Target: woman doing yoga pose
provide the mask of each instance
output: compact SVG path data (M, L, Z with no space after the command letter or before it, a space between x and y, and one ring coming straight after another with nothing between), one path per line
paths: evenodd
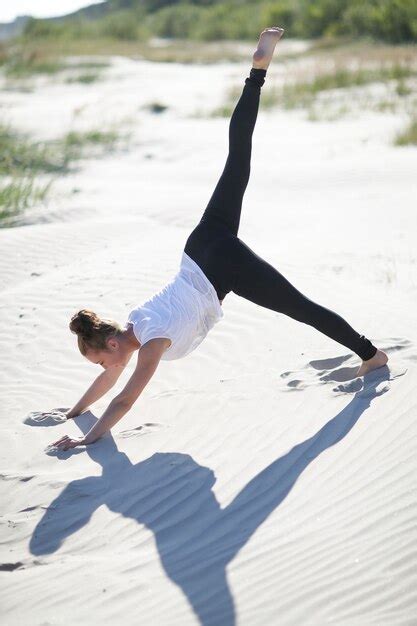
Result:
M360 376L387 363L387 355L372 344L365 336L358 333L338 314L308 299L271 265L256 254L237 236L243 197L249 179L252 136L257 116L261 89L276 45L284 30L274 26L261 32L249 77L245 81L242 93L230 120L229 133L229 151L223 172L200 221L188 237L182 256L180 270L172 281L152 298L132 311L123 329L114 321L101 319L92 311L84 309L74 315L70 323L70 330L78 335L78 345L81 352L87 359L105 369L75 406L66 413L67 419L77 416L108 391L115 383L134 352L139 350L136 368L123 390L112 401L102 416L84 437L77 439L64 436L53 444L62 450L94 442L117 423L130 409L154 373L160 360L172 360L184 357L198 346L210 330L224 315L221 306L224 298L230 291L261 306L284 314L313 327L356 353L363 360L355 376Z

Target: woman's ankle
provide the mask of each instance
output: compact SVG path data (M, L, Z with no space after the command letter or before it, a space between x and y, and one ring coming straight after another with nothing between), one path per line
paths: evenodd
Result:
M252 67L250 71L250 74L246 81L249 81L261 86L264 84L267 71L266 69L260 68L256 68Z

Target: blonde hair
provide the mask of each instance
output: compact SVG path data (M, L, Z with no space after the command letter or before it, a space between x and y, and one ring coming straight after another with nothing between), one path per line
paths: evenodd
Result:
M100 318L96 313L88 309L82 309L72 316L69 326L70 330L78 336L78 347L84 357L89 350L107 350L107 339L118 335L122 330L119 324L112 320Z

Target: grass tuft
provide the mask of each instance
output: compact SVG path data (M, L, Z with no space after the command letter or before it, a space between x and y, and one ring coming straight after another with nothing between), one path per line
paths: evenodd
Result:
M343 89L361 86L378 82L387 82L391 80L404 81L404 79L416 75L416 71L410 67L397 64L391 66L375 68L376 69L364 69L350 70L346 68L340 68L333 72L325 73L315 76L312 80L304 82L300 82L284 85L280 93L278 92L276 99L276 104L281 103L283 107L289 109L308 106L311 105L317 95L322 92L334 89Z
M93 146L99 146L106 149L112 149L120 138L118 133L114 130L110 131L91 130L85 132L71 131L66 134L61 141L65 154L70 158L80 158L83 149Z
M65 170L67 166L67 162L64 154L51 145L45 142L34 142L24 135L15 131L8 126L4 125L0 125L0 174L6 175L19 176L33 175L40 172L53 173Z
M46 184L37 184L35 177L39 174L64 174L69 171L74 162L82 158L87 148L113 149L120 137L115 130L104 131L95 129L84 132L70 131L62 138L54 141L46 142L37 142L5 125L0 125L0 174L9 178L8 182L0 187L0 220L14 215L18 212L46 199L51 186L51 181Z
M56 58L47 56L35 49L29 51L23 50L12 50L7 52L2 60L4 66L5 76L13 78L26 78L35 74L55 74L65 68L65 64Z
M67 78L65 82L69 84L76 83L87 84L91 84L96 82L100 79L100 75L99 73L95 73L89 72L91 73L86 73L80 74L77 76L75 76Z
M395 139L394 144L398 146L417 145L417 115L410 120L408 125L402 132L397 135Z
M43 185L36 184L34 178L15 178L10 182L0 187L0 228L2 219L14 216L21 211L38 202L44 202L52 184L51 181Z
M235 105L235 103L231 104L225 104L220 106L216 108L210 112L209 117L224 117L228 118L232 115Z

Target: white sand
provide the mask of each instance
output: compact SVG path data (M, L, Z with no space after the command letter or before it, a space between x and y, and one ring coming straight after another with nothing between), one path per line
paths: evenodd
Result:
M345 384L339 369L359 365L359 357L315 330L229 293L223 305L225 316L196 351L181 361L163 362L132 410L100 442L54 456L43 449L61 435L85 433L130 376L135 358L113 392L93 406L93 411L64 425L52 419L33 428L26 423L31 412L72 406L100 371L80 355L67 325L72 314L84 306L124 323L131 308L160 289L177 271L186 237L198 221L223 168L226 156L228 120L189 117L198 110L207 111L222 103L226 88L246 78L249 63L194 67L115 59L104 80L91 86L45 81L31 94L4 92L0 98L5 119L41 138L58 137L71 128L89 128L123 122L134 134L130 150L83 162L80 170L54 185L49 205L27 212L21 227L0 231L1 262L2 528L1 563L15 570L2 572L1 605L5 625L112 624L174 626L222 626L415 624L417 611L415 551L416 533L417 338L416 183L417 149L393 147L390 142L405 120L393 115L366 114L333 122L307 122L303 112L260 112L254 138L251 178L245 198L239 236L311 298L336 311L390 355L389 367ZM139 107L156 100L170 108L159 116ZM264 91L280 77L278 63L271 70Z

